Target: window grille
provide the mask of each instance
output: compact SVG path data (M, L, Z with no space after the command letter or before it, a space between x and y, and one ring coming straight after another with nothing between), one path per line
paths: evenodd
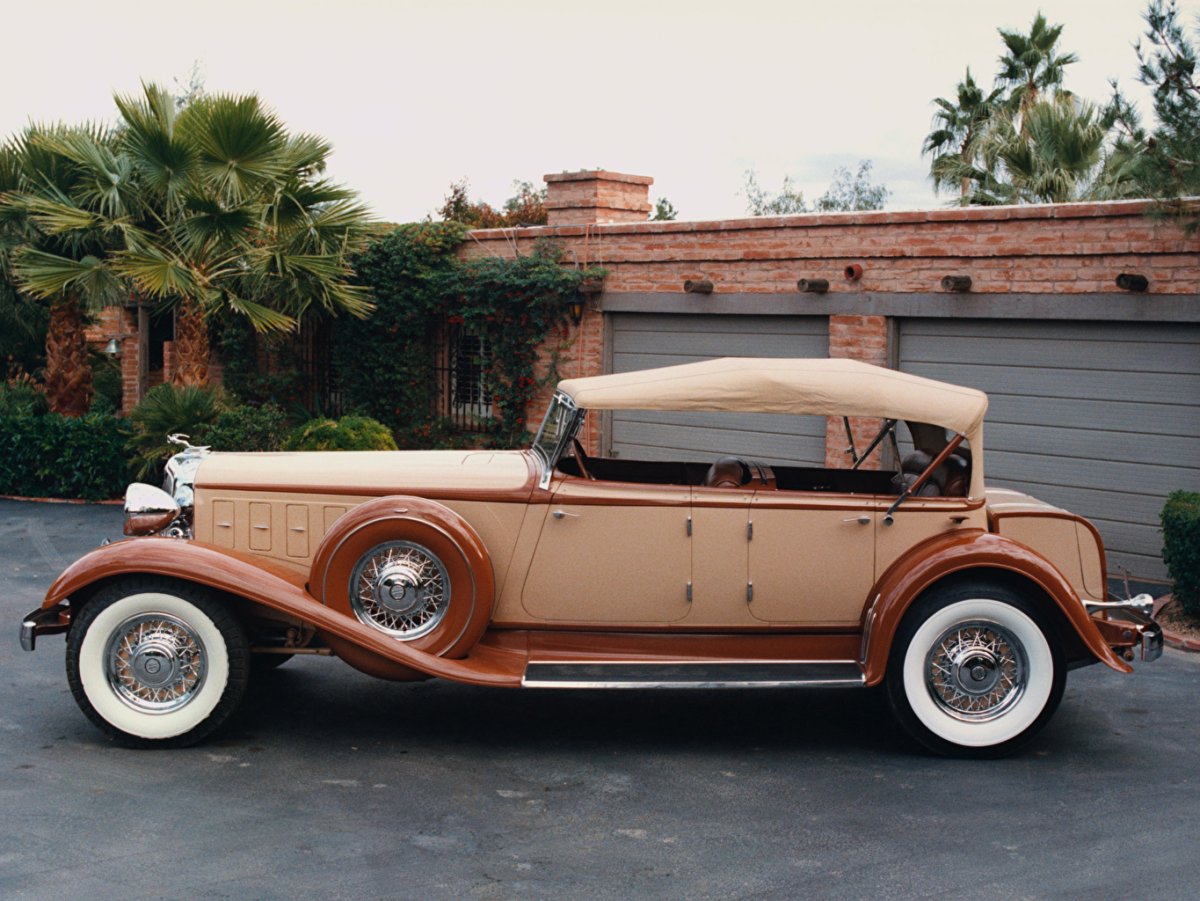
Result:
M488 382L488 371L491 359L490 349L483 338L469 331L460 323L448 322L444 328L444 338L439 344L436 365L439 387L438 414L449 420L454 431L467 432L486 432L493 418L493 398Z

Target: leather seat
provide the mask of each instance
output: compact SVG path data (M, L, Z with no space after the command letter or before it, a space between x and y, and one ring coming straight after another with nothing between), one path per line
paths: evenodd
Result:
M946 459L932 474L917 494L923 496L966 497L969 488L970 462L963 456L956 453L949 455ZM933 456L925 451L915 450L904 457L901 464L901 469L905 485L911 485L925 470L933 460Z

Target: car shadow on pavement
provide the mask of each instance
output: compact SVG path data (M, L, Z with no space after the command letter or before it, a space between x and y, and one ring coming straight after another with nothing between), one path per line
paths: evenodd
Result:
M492 689L441 682L385 683L352 672L330 673L330 661L306 661L258 675L237 718L215 740L235 740L250 729L258 741L301 742L439 744L450 742L488 747L580 749L702 749L732 752L755 749L792 749L831 753L873 751L921 753L895 727L882 693L872 689L652 690L606 690Z

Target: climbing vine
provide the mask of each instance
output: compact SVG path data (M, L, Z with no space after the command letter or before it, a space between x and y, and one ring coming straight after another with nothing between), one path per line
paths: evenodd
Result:
M401 448L479 444L501 447L519 446L530 438L525 409L547 380L554 378L554 350L568 338L568 302L584 280L602 278L603 271L564 265L561 246L540 240L531 253L511 259L492 257L460 261L454 252L466 237L465 229L456 223L426 222L402 226L361 253L354 266L360 280L373 291L376 310L367 320L338 320L334 338L334 364L347 409L382 421L392 429ZM438 346L447 324L457 323L481 339L489 351L486 377L496 418L484 434L456 435L451 424L436 414L439 387L435 372ZM549 372L540 377L537 372L540 349L553 337Z

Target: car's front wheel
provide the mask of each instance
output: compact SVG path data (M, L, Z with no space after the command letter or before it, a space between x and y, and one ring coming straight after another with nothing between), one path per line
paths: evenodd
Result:
M933 591L917 602L902 621L893 644L887 675L887 691L892 710L906 730L927 748L949 756L996 757L1011 753L1031 738L1052 715L1063 695L1066 671L1061 651L1042 615L1031 603L1006 587L983 584L962 584Z
M202 587L153 578L128 578L106 586L87 602L73 623L67 641L67 674L73 695L85 714L99 727L126 745L137 747L180 747L198 742L223 723L236 708L245 692L250 662L248 641L243 627L220 600Z

